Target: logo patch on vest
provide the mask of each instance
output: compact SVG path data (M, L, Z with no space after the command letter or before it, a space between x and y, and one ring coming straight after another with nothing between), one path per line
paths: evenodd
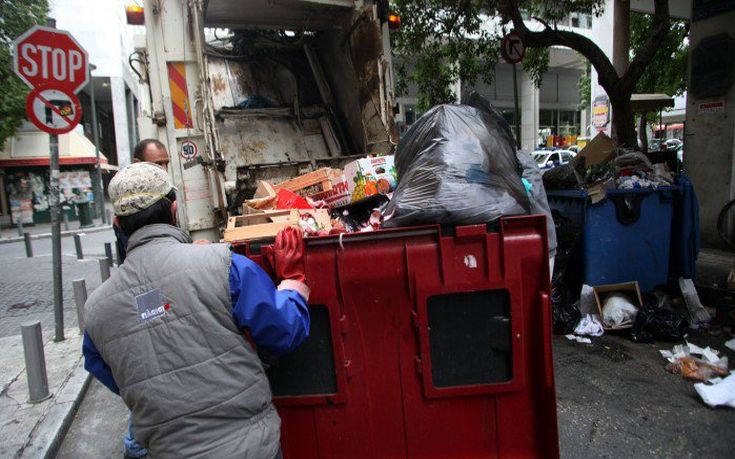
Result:
M135 303L138 313L139 320L142 322L146 322L161 317L167 313L171 308L170 304L163 302L163 297L160 289L154 289L135 297Z

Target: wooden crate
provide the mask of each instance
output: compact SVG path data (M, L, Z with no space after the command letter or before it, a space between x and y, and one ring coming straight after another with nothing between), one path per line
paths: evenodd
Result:
M224 232L224 238L225 242L243 241L275 237L278 232L289 225L297 225L300 217L297 210L282 210L280 211L267 211L260 213L253 213L240 216L230 217L226 228Z
M288 210L271 210L258 213L252 213L240 216L230 217L226 228L224 232L224 242L246 241L270 238L274 238L280 230L288 226L297 226L302 214L311 214L320 226L326 229L331 229L331 221L329 213L326 209L303 210L292 209Z
M312 194L328 191L332 189L332 184L329 178L329 168L321 168L316 170L272 186L276 192L280 187L296 193L305 189L319 185L318 186L318 191Z

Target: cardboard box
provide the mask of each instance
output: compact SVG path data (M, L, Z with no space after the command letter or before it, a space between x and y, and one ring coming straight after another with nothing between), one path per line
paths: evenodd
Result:
M339 169L329 169L327 176L331 184L331 189L327 191L322 191L311 196L312 199L325 201L330 208L333 208L348 204L350 203L350 194L348 185L343 171Z
M599 133L581 150L574 160L575 164L583 157L585 161L585 168L596 165L606 163L613 159L616 155L616 145L609 136L603 133Z
M643 304L638 283L637 281L622 283L593 286L593 290L598 310L603 327L604 330L617 330L628 329L632 327L632 324L628 324L617 327L607 327L602 320L603 315L602 312L603 306L608 296L613 293L625 293L633 302L634 306L639 309L641 308Z
M360 159L347 164L344 169L344 174L347 182L350 201L355 202L372 195L379 194L385 195L393 191L397 184L397 173L394 164L394 155L384 156Z

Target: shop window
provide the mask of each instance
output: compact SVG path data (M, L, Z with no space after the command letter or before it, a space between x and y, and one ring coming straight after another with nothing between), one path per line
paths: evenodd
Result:
M436 296L429 298L427 306L431 368L433 386L440 388L481 384L503 383L512 380L512 370L510 296L506 290L490 290L477 292L467 292Z
M279 358L275 360L267 371L272 391L274 396L299 396L333 394L337 392L337 388L329 312L325 306L309 306L310 320L310 335L295 352ZM266 356L263 360L270 360Z

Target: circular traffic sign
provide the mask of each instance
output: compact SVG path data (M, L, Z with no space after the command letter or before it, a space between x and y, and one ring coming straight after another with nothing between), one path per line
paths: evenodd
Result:
M82 111L80 103L75 94L68 89L50 85L43 85L32 90L28 95L26 101L26 113L30 121L41 130L50 134L63 134L69 132L77 126L81 118Z
M198 146L192 140L186 140L181 143L180 153L182 157L186 160L191 160L197 156L198 150Z
M14 41L14 65L15 73L31 88L47 84L76 93L87 84L89 78L88 59L87 53L69 32L36 25L27 30Z
M525 55L525 46L520 36L517 32L510 32L501 40L501 54L504 59L507 62L511 64L516 64L522 61L522 60Z

